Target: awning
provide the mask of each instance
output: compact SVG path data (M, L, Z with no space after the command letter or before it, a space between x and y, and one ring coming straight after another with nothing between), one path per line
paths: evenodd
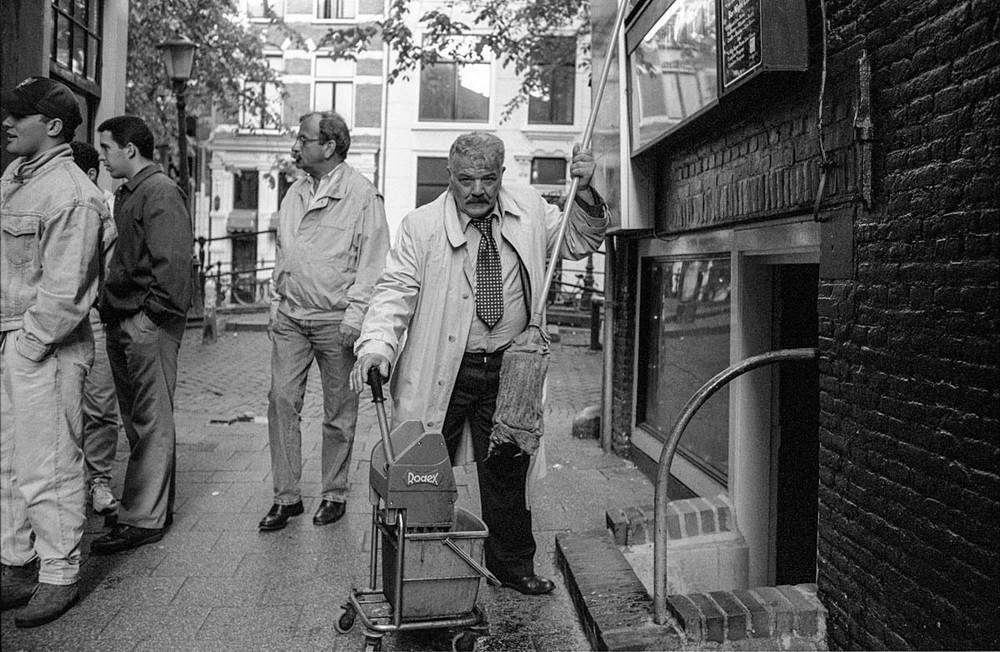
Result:
M226 226L228 233L251 233L257 231L257 223L258 211L250 209L234 209L228 214Z

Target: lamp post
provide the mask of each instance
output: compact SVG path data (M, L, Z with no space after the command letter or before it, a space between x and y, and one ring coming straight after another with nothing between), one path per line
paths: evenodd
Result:
M176 100L178 131L179 184L184 194L185 204L188 210L193 234L196 229L195 214L192 203L187 153L186 114L186 85L191 76L195 51L199 46L182 35L161 43L156 46L163 54L167 75L171 81ZM204 309L204 277L197 256L192 256L192 279L197 290L189 312L189 317L202 318Z
M178 123L178 130L179 184L184 192L193 226L194 216L190 206L189 174L187 156L186 113L186 85L191 76L194 55L198 45L183 36L165 41L155 46L163 52L167 75L171 81L176 100Z

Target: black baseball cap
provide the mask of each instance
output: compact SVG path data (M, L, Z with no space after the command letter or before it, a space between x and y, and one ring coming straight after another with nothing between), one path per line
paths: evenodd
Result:
M40 77L29 77L12 89L0 93L0 105L10 113L23 115L40 114L50 118L61 118L66 134L71 134L83 122L77 98L67 86L52 79Z

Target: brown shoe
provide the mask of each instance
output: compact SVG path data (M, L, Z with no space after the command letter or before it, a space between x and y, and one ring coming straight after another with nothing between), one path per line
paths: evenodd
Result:
M76 583L68 585L57 585L45 583L38 583L37 587L28 604L15 615L15 626L22 628L29 628L39 626L56 620L75 604L79 596L78 587Z
M0 611L24 606L28 603L37 586L38 570L37 561L23 566L14 566L2 565L2 572L0 572Z

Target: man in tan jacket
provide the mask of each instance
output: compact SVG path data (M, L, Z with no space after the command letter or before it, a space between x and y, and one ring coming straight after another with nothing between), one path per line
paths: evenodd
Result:
M302 469L300 418L309 367L315 358L321 375L324 400L321 463L321 499L312 521L316 526L337 522L345 513L348 488L348 476L359 400L349 389L349 376L354 360L353 350L374 283L382 269L388 247L388 231L382 199L373 185L344 161L350 146L350 133L342 117L333 111L304 115L292 151L296 164L307 173L290 187L280 206L269 331L272 342L272 381L269 397L269 440L274 488L274 504L258 525L263 532L285 528L290 517L304 513L299 483Z
M503 352L511 345L539 339L543 315L533 311L532 292L543 285L546 258L557 231L560 212L530 187L502 186L504 144L493 134L478 132L458 137L449 153L449 189L435 200L409 213L404 219L385 271L377 283L356 349L359 358L351 377L352 388L360 392L370 368L378 367L385 378L392 367L393 423L419 419L428 431L442 431L454 463L460 437L468 423L477 464L483 518L490 530L485 549L486 566L507 586L526 594L545 594L555 588L551 581L535 574L533 560L536 547L524 492L530 458L511 443L499 446L487 457ZM595 167L591 153L583 150L574 154L569 172L580 179L579 190L560 255L579 259L601 245L607 222L603 200L588 186Z

